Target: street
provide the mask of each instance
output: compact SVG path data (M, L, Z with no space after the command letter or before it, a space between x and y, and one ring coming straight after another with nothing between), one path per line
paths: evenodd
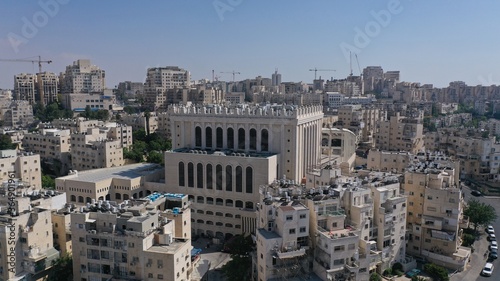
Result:
M486 260L483 255L487 250L489 243L486 239L486 235L483 228L480 229L481 237L480 235L480 240L475 242L473 246L475 249L472 259L471 266L467 268L467 272L462 273L452 276L451 280L500 280L500 261L493 261L495 268L491 277L487 277L481 276L479 274L486 263ZM492 205L496 210L500 210L500 197L488 197L482 196L476 197L471 195L471 191L468 186L463 185L464 198L466 202L471 199L475 199L480 202ZM500 233L500 218L497 218L497 220L491 224L495 229L496 232Z

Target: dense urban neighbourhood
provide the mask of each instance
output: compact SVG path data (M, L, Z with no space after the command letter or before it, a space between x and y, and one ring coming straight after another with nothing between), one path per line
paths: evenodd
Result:
M367 66L359 75L325 81L320 77L312 82L283 82L278 69L268 77L228 81L214 79L192 80L188 70L175 66L147 68L145 82L124 81L111 90L105 86L105 71L88 60L76 60L59 74L47 72L15 75L13 90L0 90L2 133L0 141L0 176L2 183L0 202L0 223L6 230L0 244L14 243L16 248L0 247L0 275L3 280L203 280L222 278L228 280L377 280L407 276L413 280L447 280L457 274L475 269L471 264L475 251L486 252L484 263L496 258L495 208L482 199L500 194L500 120L500 86L471 86L456 80L443 89L429 84L400 81L400 71L385 71L379 66ZM465 199L469 189L479 200ZM477 242L487 236L489 246Z

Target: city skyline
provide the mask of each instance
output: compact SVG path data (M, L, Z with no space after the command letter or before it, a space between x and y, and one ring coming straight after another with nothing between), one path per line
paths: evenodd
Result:
M175 65L190 71L193 79L212 78L212 70L225 81L232 81L232 75L220 72L239 71L236 80L250 79L260 75L270 78L276 67L282 75L282 81L302 81L311 84L315 74L308 69L335 69L335 72L317 72L323 79L344 78L350 74L349 50L358 55L359 65L353 55L352 71L355 76L366 66L380 65L385 70L401 70L401 80L444 87L451 81L464 81L470 85L500 84L499 58L495 53L498 40L492 35L497 33L496 17L494 13L500 5L494 1L470 2L465 1L443 2L397 0L342 3L319 1L312 5L303 2L224 0L209 1L200 3L192 1L160 2L145 7L138 2L81 2L65 0L44 0L37 2L21 2L7 0L0 14L4 21L0 28L0 59L20 59L39 55L44 59L54 61L49 65L43 65L43 70L58 73L78 59L88 59L106 72L106 87L112 88L123 80L145 82L147 68L160 66ZM12 89L14 74L38 72L37 66L26 63L0 62L0 88Z

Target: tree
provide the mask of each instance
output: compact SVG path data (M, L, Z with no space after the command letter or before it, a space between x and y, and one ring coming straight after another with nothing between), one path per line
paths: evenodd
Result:
M374 273L371 274L370 277L369 281L381 281L382 279L378 274L374 272Z
M429 264L425 264L424 269L425 272L430 275L433 279L433 280L440 281L449 281L448 271L443 267L436 265L437 264L427 263Z
M45 188L51 189L55 189L55 180L51 177L48 175L42 175L41 182L42 180L42 187Z
M485 226L491 223L496 220L497 216L495 210L491 205L480 202L477 200L473 199L468 201L468 204L464 211L465 216L469 217L469 221L473 223L474 227L475 232L479 226Z
M221 268L227 280L232 281L245 281L250 280L251 273L252 262L251 258L249 254L253 249L253 242L250 236L244 236L238 235L229 241L224 247L230 254L232 259Z
M69 281L73 280L73 263L72 256L68 254L66 254L52 262L52 266L47 277L43 280L46 281Z
M150 151L148 154L147 158L147 162L152 163L163 164L163 154L159 152L155 151Z
M17 145L12 143L11 137L8 135L4 134L0 136L0 150L12 149L16 149L17 147Z

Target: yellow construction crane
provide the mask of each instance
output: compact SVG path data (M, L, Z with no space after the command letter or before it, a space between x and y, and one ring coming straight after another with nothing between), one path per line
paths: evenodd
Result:
M313 69L309 69L309 71L314 71L315 75L315 79L314 80L318 79L317 78L317 72L320 71L337 71L333 69L319 69L315 68Z
M235 75L238 74L242 74L239 72L237 72L233 70L232 72L219 72L222 73L227 73L232 74L233 78L233 84L235 81Z
M38 56L38 60L20 59L0 59L0 61L9 62L24 62L37 63L39 68L39 70L37 78L39 87L40 103L45 106L44 101L45 103L44 97L43 86L43 82L41 77L42 69L42 63L46 63L48 64L52 63L52 60L41 60L41 56Z

